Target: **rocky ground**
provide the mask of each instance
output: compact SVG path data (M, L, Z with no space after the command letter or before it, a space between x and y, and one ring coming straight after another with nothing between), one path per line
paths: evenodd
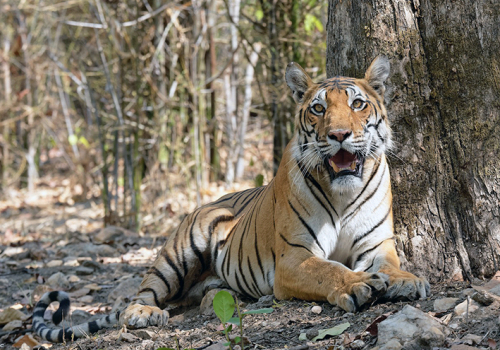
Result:
M72 298L72 315L66 325L74 325L102 315L125 305L135 293L143 275L165 238L142 235L115 227L102 229L101 210L93 201L68 205L61 198L63 190L48 186L49 202L43 194L31 199L11 200L0 208L0 349L44 347L54 349L146 349L156 350L162 348L185 349L224 349L225 342L220 323L213 312L209 295L200 307L172 309L169 325L162 329L154 328L143 330L112 329L72 342L60 345L49 345L30 332L32 307L43 293L50 290L67 290ZM355 315L325 303L312 303L301 301L277 301L271 296L256 300L239 299L242 310L270 307L275 310L269 314L245 316L242 331L249 343L244 347L248 349L429 349L496 349L500 339L500 273L488 281L458 282L432 285L432 297L414 302L378 303ZM332 335L323 336L323 331L336 327L341 329L341 334L332 330ZM46 315L50 320L50 313L56 309L54 303ZM236 327L231 333L235 337L240 330Z

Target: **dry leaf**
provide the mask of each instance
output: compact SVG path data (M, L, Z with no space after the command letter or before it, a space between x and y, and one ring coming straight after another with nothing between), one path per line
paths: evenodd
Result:
M486 341L488 342L488 346L492 349L496 349L497 345L496 341L490 338Z
M19 320L23 321L27 319L29 317L22 312L13 308L9 308L0 313L0 325L4 325L12 321Z
M11 331L13 330L22 328L23 324L24 323L20 320L15 320L6 324L2 329L2 331Z
M378 334L378 324L386 319L396 311L391 311L393 312L386 313L379 316L365 329L365 332L369 332L372 336L377 336Z
M29 346L30 349L38 345L40 345L40 343L33 338L31 334L27 334L17 340L13 345L14 347L18 348L22 348L23 345Z

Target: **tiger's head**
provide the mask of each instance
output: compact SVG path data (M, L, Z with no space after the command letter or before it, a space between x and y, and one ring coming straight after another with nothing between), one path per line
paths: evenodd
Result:
M285 76L287 84L292 91L294 99L300 108L295 120L296 130L292 152L300 167L309 170L314 169L325 171L329 174L332 187L357 187L362 186L363 167L368 159L378 160L385 151L391 147L391 132L384 103L385 82L389 75L390 65L387 57L379 56L372 62L363 79L344 77L336 77L328 79L321 83L314 83L304 70L296 63L292 62L287 67Z

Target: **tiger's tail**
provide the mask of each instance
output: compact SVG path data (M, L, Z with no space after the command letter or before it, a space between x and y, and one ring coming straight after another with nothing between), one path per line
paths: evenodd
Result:
M60 304L58 310L53 314L52 321L56 326L68 315L70 308L70 300L69 296L66 292L58 291L54 291L45 293L37 304L34 310L32 328L41 337L46 340L55 343L61 343L83 337L95 333L101 329L111 327L118 323L120 312L108 315L100 319L67 328L54 329L47 326L44 321L44 315L45 311L50 304L55 301L59 301Z

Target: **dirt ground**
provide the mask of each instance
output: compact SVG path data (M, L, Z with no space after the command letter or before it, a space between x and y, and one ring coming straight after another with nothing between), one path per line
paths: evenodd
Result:
M141 235L117 228L102 230L102 207L95 201L68 204L64 196L69 197L64 184L49 181L39 185L36 193L28 194L20 192L12 193L10 199L0 204L0 313L11 306L30 317L35 302L46 290L63 289L71 293L73 314L70 324L80 323L95 315L102 315L114 308L123 307L133 295L134 290L164 241L166 236ZM500 332L498 307L482 307L460 319L454 317L453 311L435 312L434 300L447 297L458 298L457 303L466 300L471 290L468 281L432 285L432 297L412 302L378 303L357 314L346 313L337 307L324 303L312 303L301 301L277 301L270 297L263 297L259 301L240 299L240 305L246 310L271 307L275 310L270 314L246 316L243 331L250 342L247 349L373 349L377 341L375 321L382 315L396 312L409 304L435 317L451 329L442 348L463 349L494 349L500 341ZM195 308L170 310L171 318L168 326L162 329L150 327L149 332L112 329L67 344L53 345L44 343L36 334L32 337L45 347L53 349L157 349L163 347L179 349L220 349L224 339L218 319L205 309ZM17 328L8 331L0 329L0 349L13 349L16 342L30 334L31 319L27 318L18 323ZM342 335L315 341L310 340L320 329L327 329L346 322L351 324ZM480 343L472 344L463 339L471 334L481 338ZM308 340L299 340L300 333L306 333ZM212 192L214 199L220 195L216 190ZM473 281L479 286L487 281ZM240 330L234 329L231 334L237 335Z

